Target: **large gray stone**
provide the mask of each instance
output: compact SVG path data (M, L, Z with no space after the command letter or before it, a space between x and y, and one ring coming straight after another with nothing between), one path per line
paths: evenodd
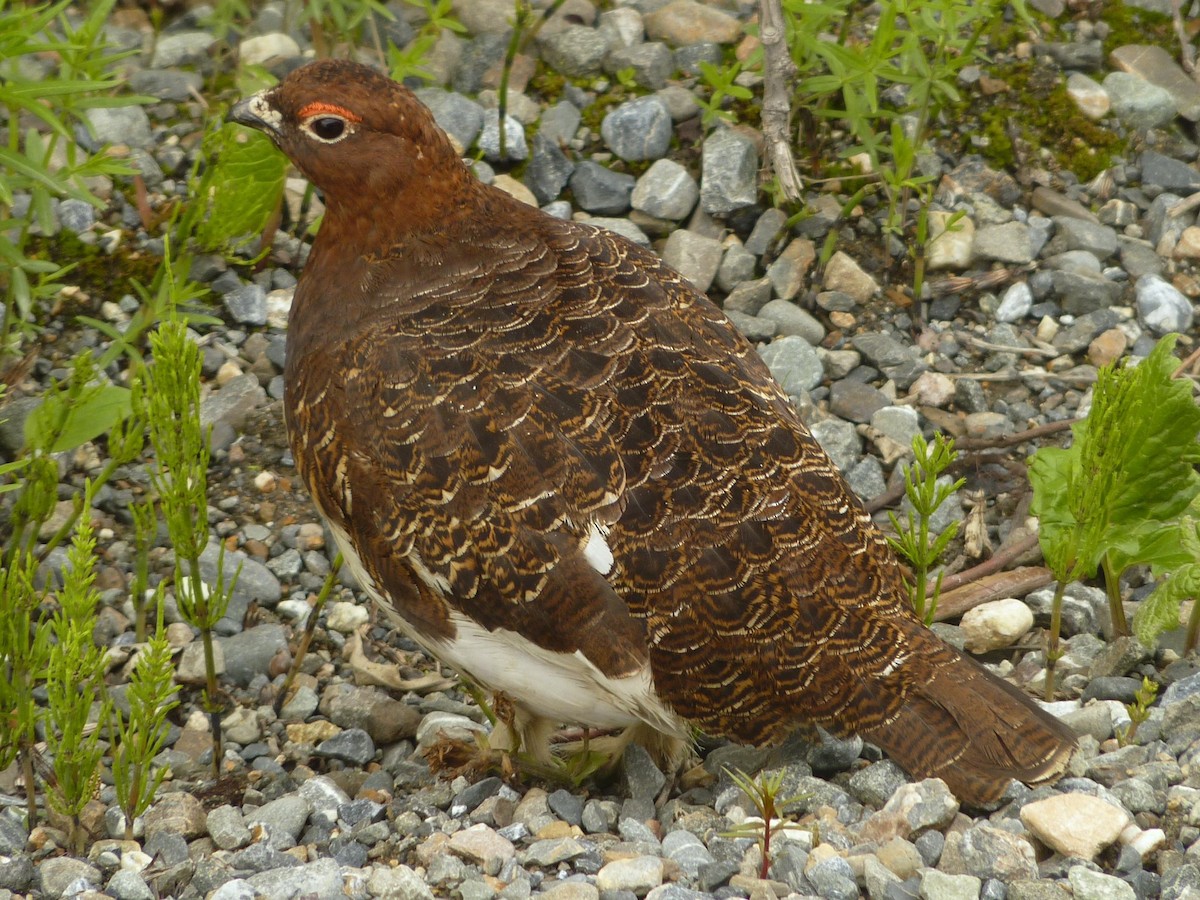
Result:
M622 159L628 161L657 160L664 156L669 148L673 131L670 113L662 99L654 94L621 104L608 113L602 121L601 134L607 146Z
M569 184L578 206L587 212L608 217L621 215L629 209L630 199L635 182L634 176L614 172L591 160L587 160L576 166L569 180Z
M690 214L699 196L699 187L685 168L671 159L659 159L637 180L631 196L632 207L653 217L675 221L680 221Z
M746 136L727 128L719 128L705 140L702 151L701 206L710 215L720 217L755 204L757 200L758 155L753 141Z

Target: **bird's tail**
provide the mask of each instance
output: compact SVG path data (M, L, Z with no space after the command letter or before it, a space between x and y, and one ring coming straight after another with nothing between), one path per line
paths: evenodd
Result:
M881 747L894 761L915 777L941 777L961 800L971 806L997 801L1013 777L1033 786L1058 779L1066 768L1077 738L1071 729L1039 707L1019 689L986 671L977 662L954 651L954 658L946 665L936 667L932 679L912 688L897 716L884 725L861 731L862 736Z

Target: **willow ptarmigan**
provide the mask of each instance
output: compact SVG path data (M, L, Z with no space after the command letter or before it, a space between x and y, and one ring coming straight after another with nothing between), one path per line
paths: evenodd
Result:
M230 118L263 131L324 194L326 214L298 286L288 324L285 407L296 464L346 558L365 587L429 653L513 702L516 712L506 739L547 754L550 729L561 722L626 730L661 753L682 748L693 728L753 745L777 740L802 723L858 734L880 746L914 776L940 776L967 803L994 800L1012 777L1036 784L1062 772L1073 744L1072 733L1019 692L939 640L910 613L897 561L757 355L717 307L651 253L603 229L553 218L477 181L427 111L408 89L361 65L328 59L299 68L278 85L236 104Z

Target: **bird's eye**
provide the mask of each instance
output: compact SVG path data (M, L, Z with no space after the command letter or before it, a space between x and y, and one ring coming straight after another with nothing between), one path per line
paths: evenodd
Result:
M309 132L321 140L331 142L337 141L345 135L348 123L343 119L335 116L326 115L313 118L307 124Z

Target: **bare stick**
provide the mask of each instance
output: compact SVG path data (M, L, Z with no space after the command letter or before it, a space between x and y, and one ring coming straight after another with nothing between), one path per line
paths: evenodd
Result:
M935 621L947 621L961 617L967 611L986 602L1012 597L1019 597L1054 583L1054 578L1048 569L1038 566L1029 566L991 574L942 594L940 598L935 616Z
M1009 447L1032 441L1067 430L1080 419L1073 418L1044 424L1011 434L990 438L961 438L956 443L956 448L964 450L976 450Z
M1031 534L1002 547L988 559L969 569L947 576L943 581L943 589L948 592L1001 570L1039 545L1039 540L1037 534Z
M798 201L802 195L802 183L796 169L790 142L791 113L788 87L794 84L798 71L786 43L786 34L780 0L760 0L760 37L764 53L764 95L761 116L762 127L769 163L778 181L783 197L790 201Z

